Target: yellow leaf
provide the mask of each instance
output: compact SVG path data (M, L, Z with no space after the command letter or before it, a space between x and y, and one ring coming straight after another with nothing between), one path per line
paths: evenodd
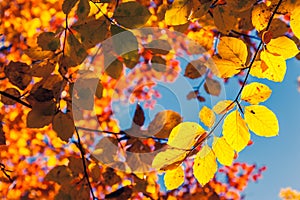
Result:
M283 57L279 55L272 54L267 51L262 51L260 57L262 61L255 61L251 69L250 74L259 78L265 78L272 81L277 82L281 82L284 78L286 71L286 63Z
M172 190L177 188L181 185L183 184L184 180L184 171L182 167L180 166L173 170L167 170L164 176L164 183L167 189L168 190Z
M296 7L293 11L290 18L290 25L293 32L298 39L300 39L300 25L299 27L300 21L300 7Z
M269 22L271 15L272 14L270 9L269 9L265 3L261 3L255 6L254 7L252 11L252 23L257 30L260 31L264 30L267 26Z
M208 145L207 145L203 147L202 148L197 154L194 160L193 171L193 173L195 177L202 186L203 186L211 180L214 176L217 171L217 166L216 157L214 153Z
M277 54L278 54L284 57L284 59L289 59L295 57L299 52L298 48L294 41L285 36L282 36L271 40L267 45L267 50L272 53Z
M234 61L235 63L244 64L245 64L248 56L248 53L246 44L240 39L239 39L232 37L221 37L218 46L218 53L222 58L223 59Z
M171 170L176 168L182 163L186 156L189 151L178 149L170 148L158 153L154 158L152 162L152 167L158 170Z
M139 3L134 1L129 1L131 2L125 2L120 4L117 8L114 13L114 17L118 23L128 28L137 28L144 25L148 20L150 18L151 14L147 8Z
M233 101L229 100L222 100L224 101L220 101L213 107L213 111L217 114L223 114L227 112L228 111L229 111L234 108L234 104Z
M213 60L214 64L207 65L207 67L211 69L212 73L218 77L223 78L229 78L240 72L241 68L244 66L236 64L234 61L222 59L217 57L218 56L213 56Z
M180 149L190 149L196 142L196 138L204 133L205 133L205 131L198 123L192 122L182 122L172 129L167 144L172 147L174 147Z
M267 85L260 83L256 82L254 82L247 85L245 86L241 94L241 99L252 104L258 104L258 103L266 101L270 96L272 92L272 91Z
M220 137L214 137L212 148L219 162L223 165L229 166L232 165L233 160L235 155L234 150L226 141L224 137L218 138Z
M208 127L212 127L214 125L215 121L215 115L213 111L207 107L205 106L204 105L199 113L199 117L200 119L204 124L204 125Z
M247 145L250 139L250 135L247 125L246 127L246 123L244 120L240 115L240 113L236 110L232 112L225 118L223 126L223 135L228 144L235 150L239 152L244 149Z
M228 78L240 72L241 69L245 67L246 61L247 61L248 53L246 44L241 40L236 38L230 37L222 37L218 45L218 54L220 58L216 56L213 57L213 60L216 66L212 65L207 66L211 68L212 72L219 77L224 78Z
M278 121L276 115L270 110L266 107L261 105L253 105L251 106L246 106L245 108L245 112L244 117L245 115L245 120L250 130L254 132L256 135L261 136L270 137L278 135L279 129Z
M185 24L186 23L188 22L188 18L190 14L192 8L191 1L187 0L174 0L172 4L166 12L165 15L165 21L167 25L172 25L172 26Z

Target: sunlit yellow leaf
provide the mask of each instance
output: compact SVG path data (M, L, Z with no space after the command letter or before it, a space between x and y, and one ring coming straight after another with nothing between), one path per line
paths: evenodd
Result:
M172 190L177 188L181 185L183 184L184 180L184 171L182 167L183 166L180 166L173 170L167 170L164 176L164 183L167 189L168 190Z
M265 50L261 52L260 57L262 61L261 64L261 69L262 77L265 78L266 78L275 82L279 82L283 81L286 71L286 63L284 58L280 55L273 54Z
M216 157L214 153L211 148L207 145L203 147L202 148L197 154L194 160L193 171L193 173L195 177L202 186L203 186L211 180L214 176L214 175L217 171L217 166Z
M216 117L215 119L215 115L214 112L212 110L205 106L204 105L199 113L199 117L200 119L204 124L204 125L208 127L212 127L214 124Z
M221 37L218 46L218 53L222 58L223 59L234 61L236 63L245 64L247 59L248 53L246 44L240 39L239 39L232 37Z
M240 113L236 110L232 112L225 118L223 126L223 131L222 133L224 137L227 142L232 148L238 152L239 152L244 149L247 145L250 139L250 133L247 126L246 127L246 123L244 120L240 115Z
M266 85L261 83L255 82L254 82L247 85L245 86L241 94L241 99L250 103L251 104L258 104L258 103L266 101L270 96L272 92L272 90Z
M264 30L267 26L270 19L271 15L272 14L270 9L269 9L265 3L261 3L255 6L254 7L252 11L252 23L256 29L256 30L260 31Z
M212 65L207 66L211 68L212 72L216 75L222 78L228 78L240 72L240 70L244 68L247 60L248 53L246 44L241 40L236 38L230 37L221 37L218 46L218 53L219 57L215 56L214 55L213 60L216 66Z
M221 78L229 78L239 73L244 66L236 63L234 61L222 59L217 57L218 56L213 56L213 60L214 64L207 65L208 68L211 69L212 73L217 76Z
M189 151L184 150L180 149L172 148L170 148L158 153L154 158L152 162L152 167L158 170L171 170L176 168L182 163L186 156Z
M299 50L297 46L294 41L285 36L282 36L271 40L267 45L267 50L272 53L277 54L278 54L284 57L284 59L289 59L296 56L299 52Z
M234 149L227 143L224 137L218 138L220 137L214 137L212 148L219 162L223 165L230 166L232 163L234 158L235 152L234 154Z
M187 0L174 0L170 7L168 9L165 14L165 20L167 25L171 25L175 26L176 25L180 25L184 24L188 22L188 18L190 14L192 6L191 3L191 1Z
M196 142L196 138L204 133L205 133L205 131L198 123L192 122L182 122L172 129L167 144L172 147L174 147L180 149L190 149Z
M234 108L234 104L233 101L229 100L222 100L224 101L220 101L213 107L213 111L217 114L223 114L228 111L229 111Z
M298 39L300 39L300 25L299 27L300 21L300 7L296 7L293 11L290 18L290 25L293 32Z
M279 129L278 121L276 115L270 110L266 107L261 105L253 105L251 106L246 106L245 108L245 112L244 117L245 115L245 120L250 130L254 132L256 135L261 136L270 137L278 135Z

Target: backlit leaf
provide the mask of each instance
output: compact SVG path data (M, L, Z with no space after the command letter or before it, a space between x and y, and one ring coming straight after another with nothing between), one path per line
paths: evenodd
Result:
M212 4L212 1L205 1L193 0L192 3L192 11L190 17L189 15L190 19L195 20L201 17L207 13L209 9L211 4Z
M176 25L180 25L184 24L188 22L188 18L190 14L192 6L191 3L191 1L185 0L174 0L170 7L168 9L165 14L165 21L167 25L171 25L175 26Z
M203 106L199 113L199 117L201 121L206 126L211 128L214 124L215 122L215 118L216 120L214 112L212 110L205 106Z
M54 117L52 122L53 126L53 130L56 132L58 137L59 137L64 141L68 142L69 138L71 138L75 129L74 123L73 120L69 114L61 113L63 112L58 112Z
M107 74L111 77L115 79L121 78L120 77L122 74L123 69L123 65L122 62L121 62L117 59L115 59L110 65L105 68L105 70L106 74Z
M49 58L53 56L54 52L50 51L44 51L40 48L42 47L37 47L33 48L30 48L25 50L24 53L30 57L31 59L36 60L43 60L47 58Z
M30 65L29 67L26 63L18 62L14 62L12 61L5 67L4 72L6 76L12 84L13 84L22 90L24 90L29 84L32 78L30 72Z
M65 14L69 14L69 13L71 10L75 5L78 1L79 0L64 0L64 1L62 5L62 9Z
M261 64L261 70L257 72L263 73L262 74L262 78L266 78L275 82L279 82L283 81L286 71L286 63L284 58L280 55L274 54L265 50L261 52L260 57L262 61Z
M158 170L170 170L175 169L182 163L186 156L188 152L188 151L180 149L173 148L169 148L164 151L158 153L154 158L152 162L152 167Z
M154 136L160 138L168 138L170 134L172 129L179 124L182 120L182 118L180 114L174 111L170 110L164 110L166 111L162 111L156 114L154 119L150 122L148 129L149 133Z
M137 28L144 25L148 20L150 18L151 14L148 9L139 3L134 1L130 1L132 2L125 2L120 4L117 8L114 13L114 17L119 24L127 28Z
M297 46L294 41L285 36L282 36L271 40L267 45L267 50L270 52L274 54L278 54L282 56L283 56L284 59L289 59L295 57L299 52L299 50Z
M79 19L83 20L83 19L87 17L90 11L90 7L89 0L79 0L78 6L76 12L77 15Z
M184 171L182 167L180 166L175 169L171 170L167 170L164 176L164 183L167 189L168 190L172 190L177 188L181 185L183 184L184 180Z
M208 77L207 76L204 86L204 88L207 93L214 96L219 96L221 91L221 87L220 83L216 80L212 79Z
M50 62L52 61L46 60L41 62L35 63L33 64L30 73L31 71L31 75L35 77L46 77L48 76L54 71L55 67L55 63Z
M38 45L44 50L54 51L59 48L60 44L60 41L58 37L55 37L55 33L51 32L43 32L38 36L37 41Z
M229 32L234 29L235 29L235 25L237 24L236 18L232 12L230 7L226 5L222 5L224 6L218 6L213 9L213 14L214 22L216 26L221 32L225 34Z
M72 179L71 171L67 166L63 165L60 165L53 168L49 171L45 177L45 180L48 181L53 181L59 184L69 183Z
M239 152L244 149L247 145L250 139L250 135L247 125L246 127L246 123L244 120L240 115L240 113L236 110L228 114L228 115L225 119L223 125L223 133L222 131L223 136L227 142L232 148L238 152Z
M244 117L245 115L245 120L250 130L254 132L256 135L261 136L270 137L278 135L279 129L278 121L276 115L270 110L266 107L261 105L253 105L251 106L246 106L245 108L245 112Z
M28 128L43 128L43 127L48 125L52 122L52 118L54 118L50 115L43 115L42 113L35 109L32 110L28 112L27 117L26 124Z
M266 85L261 83L255 82L254 82L247 85L245 86L241 94L241 99L250 103L251 104L258 104L258 103L266 101L270 96L272 92L272 90Z
M67 37L67 45L68 52L67 50L66 54L71 60L73 65L74 66L81 64L87 56L88 55L84 47L73 34L69 34Z
M227 143L224 137L218 138L220 137L214 137L212 148L219 162L223 165L227 166L231 166L234 158L235 152L234 154L234 149Z
M196 138L204 133L205 133L205 131L198 123L192 122L182 122L174 128L173 128L171 132L167 143L169 146L181 149L190 149L196 142Z
M267 26L269 22L271 15L272 14L270 8L269 9L265 3L261 3L254 6L254 7L252 11L252 23L256 29L256 30L260 31L264 30Z
M228 111L229 111L234 108L234 104L233 101L229 100L222 100L224 101L220 101L213 107L213 111L217 114L223 114L227 112Z
M4 92L16 98L19 98L20 97L20 93L17 89L13 88L8 88L4 90ZM13 105L17 102L11 98L7 97L3 95L1 95L1 102L6 105Z
M241 12L249 9L256 3L256 0L249 0L245 1L237 0L227 0L226 2L229 8L234 10L237 11Z
M187 66L186 67L184 75L185 76L189 78L194 79L198 78L205 74L207 69L203 62L199 60L195 60L190 62L189 62Z
M290 18L290 25L293 32L298 39L300 39L300 25L299 27L300 21L300 9L299 9L300 7L296 7L293 11Z
M207 145L205 145L196 155L195 160L194 158L193 173L195 177L202 186L203 186L211 180L214 176L217 171L218 165L217 167L216 157L214 153L211 148Z
M89 48L93 47L97 44L105 40L107 33L107 25L104 17L98 19L92 18L88 18L81 21L78 21L72 25L73 29L80 33L80 35L81 41L85 48Z
M154 40L150 42L151 43L145 45L145 49L150 50L154 54L160 54L165 55L169 53L169 52L172 48L168 41L167 40L163 40L159 39L158 40Z
M207 67L211 68L212 72L216 75L221 78L228 78L240 72L241 69L244 68L247 60L248 54L247 46L246 45L242 40L232 37L221 37L218 46L218 53L219 57L215 56L214 55L213 59L215 66L214 65L210 65Z

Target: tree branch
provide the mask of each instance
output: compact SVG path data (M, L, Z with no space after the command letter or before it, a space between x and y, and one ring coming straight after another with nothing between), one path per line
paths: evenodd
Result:
M26 102L23 101L17 97L14 96L7 93L3 91L0 91L0 94L17 102L29 108L32 108L32 106Z

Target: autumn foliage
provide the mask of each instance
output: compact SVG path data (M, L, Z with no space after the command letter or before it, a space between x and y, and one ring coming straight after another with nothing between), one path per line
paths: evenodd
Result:
M272 90L268 85L261 83L261 79L276 82L283 82L286 71L286 60L299 56L300 20L300 2L291 0L251 0L247 1L231 0L139 0L135 1L103 0L15 0L0 2L0 89L1 99L0 120L0 198L13 199L227 199L241 199L248 183L260 179L267 167L235 162L239 153L252 143L251 134L266 137L273 137L279 134L279 123L274 112L262 104L271 97ZM186 96L186 101L197 100L200 106L199 117L195 122L186 121L181 114L172 110L162 110L147 123L147 110L154 108L159 98L165 97L157 89L158 82L173 83L181 76L198 84L179 94ZM121 100L135 107L129 122L130 128L123 130L119 127L112 101ZM239 86L235 96L221 100L212 105L208 103L211 96L218 97L230 78ZM299 196L297 191L281 191L283 199L288 195ZM247 80L251 76L257 79L254 83Z

